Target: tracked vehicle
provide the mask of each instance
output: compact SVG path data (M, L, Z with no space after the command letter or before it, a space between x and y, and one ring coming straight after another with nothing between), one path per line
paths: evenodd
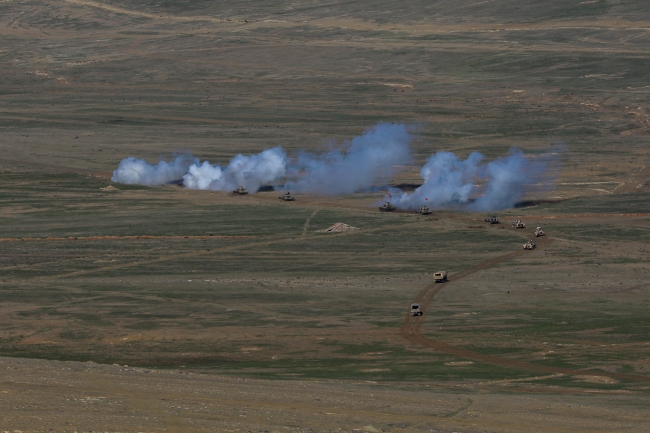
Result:
M545 235L545 233L541 227L537 227L534 233L536 237L540 237Z
M426 205L422 205L419 210L418 213L422 215L428 215L432 213L430 209Z
M411 316L422 316L423 314L423 313L420 307L420 304L414 303L412 304L411 305Z
M495 216L490 216L486 218L485 217L485 222L487 222L491 224L499 224L500 222L499 218L498 218Z
M396 209L394 205L391 203L387 201L379 207L379 210L382 212L388 212L393 211Z
M529 240L523 245L523 249L526 250L533 250L536 248L536 244L533 240Z
M520 220L515 220L512 224L513 227L516 228L525 228L526 226L524 222Z
M448 275L447 271L441 271L434 273L434 282L437 283L442 283L448 281Z
M247 189L243 186L239 186L239 187L234 190L233 189L233 194L244 195L248 194L248 193Z
M294 201L295 199L295 197L291 195L289 191L286 192L280 196L278 198L284 201Z

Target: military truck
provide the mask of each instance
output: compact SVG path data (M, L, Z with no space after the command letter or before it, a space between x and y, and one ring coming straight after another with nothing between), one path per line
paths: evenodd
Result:
M418 213L422 215L428 215L432 213L430 209L426 205L422 205L419 210Z
M534 233L536 237L544 236L545 234L545 233L541 227L536 227L535 231Z
M520 220L515 220L512 224L513 227L516 228L525 228L526 226L524 222Z
M486 218L485 217L485 222L487 222L491 224L499 224L500 222L499 218L495 216L490 216Z
M284 201L294 201L295 199L295 197L291 195L289 191L286 192L280 196L278 198Z
M243 186L239 186L239 187L234 190L233 189L233 194L245 195L249 193L248 192L247 189Z
M532 250L536 248L536 243L531 239L524 244L523 247L524 250Z
M411 304L411 316L422 316L423 314L423 313L420 307L420 304L416 303L412 303L414 304Z
M395 210L396 209L394 205L391 203L387 201L379 207L379 210L382 212L390 212Z
M448 273L445 271L440 271L435 273L434 274L434 281L435 283L439 283L446 282L448 279Z

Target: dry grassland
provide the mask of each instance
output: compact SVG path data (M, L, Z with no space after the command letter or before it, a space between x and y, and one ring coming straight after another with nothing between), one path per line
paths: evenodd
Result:
M0 431L186 432L191 431L410 431L515 432L642 431L647 424L650 371L650 167L648 126L650 11L641 1L450 1L278 2L0 0L0 363ZM110 174L122 158L135 155L153 162L185 149L210 162L226 162L234 155L280 146L289 152L326 149L328 139L347 140L379 121L414 123L413 163L392 180L393 185L419 183L418 169L433 152L444 149L465 156L476 150L493 159L518 145L531 157L558 154L555 186L524 197L521 207L497 213L505 224L485 225L484 215L443 210L424 217L404 212L378 213L382 192L336 197L298 196L294 203L279 202L275 191L239 196L224 193L110 184ZM521 249L538 224L547 232L533 252ZM319 233L339 221L360 229L338 233ZM417 319L407 315L410 302L421 301L426 313ZM432 285L433 272L449 270L450 282ZM516 217L528 223L524 231L509 227Z

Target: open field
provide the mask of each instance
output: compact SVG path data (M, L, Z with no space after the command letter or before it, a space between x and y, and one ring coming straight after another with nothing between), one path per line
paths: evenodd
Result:
M124 190L102 191L106 181L80 174L5 173L2 239L0 294L4 321L0 331L0 351L6 356L130 365L145 388L168 379L151 379L142 369L268 379L255 385L274 395L277 386L295 387L295 379L319 392L320 380L362 394L359 381L381 384L384 396L398 399L407 386L417 385L405 399L457 398L473 402L450 420L428 416L414 421L417 405L383 417L381 429L419 431L427 426L472 429L461 412L493 414L492 400L474 395L491 395L511 406L514 393L550 395L544 404L565 404L595 393L625 405L602 431L642 422L620 398L634 397L636 404L646 400L649 388L648 337L648 215L642 213L646 194L618 195L595 197L575 208L578 199L501 212L504 221L523 214L530 225L542 223L550 235L538 240L539 249L529 252L520 249L531 230L516 230L505 224L489 227L474 214L439 212L428 218L409 213L382 214L367 206L375 199L301 197L294 203L279 202L273 192L243 197L174 188L118 187ZM104 384L74 398L112 398L129 408L128 422L103 406L90 416L82 406L69 409L70 418L83 423L106 423L117 431L136 431L140 425L155 430L185 431L188 420L224 430L233 421L198 410L180 415L164 407L135 405L122 401L125 390L111 371L99 370ZM361 405L338 412L342 400L332 395L335 407L294 409L304 417L293 423L282 422L293 402L273 403L274 417L235 423L231 426L320 427L323 431L336 430L317 421L319 410L338 414L331 425L360 427L377 424L375 416ZM2 386L13 396L18 389L11 383L36 380L28 368L65 369L64 364L32 364L6 359L2 362L20 362L20 376L12 371ZM571 410L561 412L561 422L587 429L595 426ZM336 234L316 232L341 219L362 230ZM25 425L17 421L36 410L25 406L11 417L12 426L43 426L35 417ZM424 301L427 314L421 318L405 317L410 301ZM522 425L502 417L491 423L494 431L517 431ZM267 406L235 400L232 407L216 399L233 413ZM199 384L185 383L167 397L178 402ZM449 269L451 282L432 285L432 270ZM85 365L70 364L81 376L65 372L63 382L84 380ZM57 387L46 387L30 400L35 405ZM159 412L166 414L159 423L149 423L142 417ZM216 375L213 383L227 386L228 380Z
M650 10L640 2L598 1L400 2L371 1L318 4L302 0L278 6L275 2L0 0L0 340L0 431L44 431L422 431L505 432L639 431L647 423L650 382L650 139L648 118ZM485 215L447 210L424 216L404 212L378 213L381 190L338 197L299 195L294 203L279 202L276 191L240 196L168 186L156 188L109 183L110 173L125 156L143 157L152 162L188 150L201 159L225 163L233 156L281 145L289 154L326 149L330 140L348 140L380 120L414 124L413 163L389 181L393 184L419 184L419 168L430 154L443 149L464 157L477 150L491 160L518 145L532 158L556 153L555 184L524 197L520 207L499 212L503 225L486 225ZM538 224L548 232L533 252L521 249ZM339 221L361 229L332 235L317 232ZM407 315L410 302L423 302L425 315L416 319ZM448 269L450 282L432 285L433 272ZM529 228L510 228L513 219L522 218Z

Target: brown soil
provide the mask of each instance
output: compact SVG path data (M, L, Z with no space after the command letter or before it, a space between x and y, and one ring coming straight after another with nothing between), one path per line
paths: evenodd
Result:
M647 423L646 397L606 394L550 396L533 387L519 389L527 395L493 395L471 392L462 387L428 383L412 383L405 387L395 387L374 382L310 381L301 380L269 381L199 374L175 370L161 371L113 365L0 358L0 406L3 428L26 433L46 431L174 432L253 431L296 432L307 430L317 432L343 431L388 432L450 431L481 432L486 430L513 433L522 431L564 433L580 431L621 431L631 426ZM584 380L595 380L591 375Z
M541 373L547 373L567 375L573 375L580 378L589 377L606 377L614 379L623 379L642 382L650 382L650 376L635 375L597 371L590 371L561 368L538 365L495 356L486 355L456 347L444 342L435 340L422 335L421 330L425 317L414 317L407 313L401 330L402 336L411 343L475 361ZM413 302L420 303L424 313L432 300L443 288L447 288L454 283L472 274L486 269L525 253L527 251L518 251L484 261L478 265L449 277L449 281L445 283L432 283L419 292ZM552 237L538 238L536 249L540 250L552 243Z
M650 362L646 329L650 271L648 195L650 189L647 78L650 17L640 2L535 0L404 2L238 2L83 0L0 2L0 149L0 355L0 401L0 432L338 432L343 431L548 432L641 431L648 423ZM342 197L298 195L295 202L282 202L270 191L243 196L170 187L105 186L120 160L132 155L153 162L183 151L222 165L238 153L249 154L280 145L293 158L302 150L318 153L355 137L379 121L411 124L413 160L394 176L378 179L376 189ZM411 212L378 213L377 206L390 184L409 192L421 185L420 169L431 154L444 149L464 157L477 150L490 162L513 147L521 147L529 158L549 158L549 177L511 209L497 213L504 222L519 218L548 232L533 252L520 249L532 233L482 223L486 215L439 209L427 218ZM315 233L337 220L362 229L328 235ZM423 318L404 317L412 299L424 306ZM431 285L432 271L449 269L450 282Z

